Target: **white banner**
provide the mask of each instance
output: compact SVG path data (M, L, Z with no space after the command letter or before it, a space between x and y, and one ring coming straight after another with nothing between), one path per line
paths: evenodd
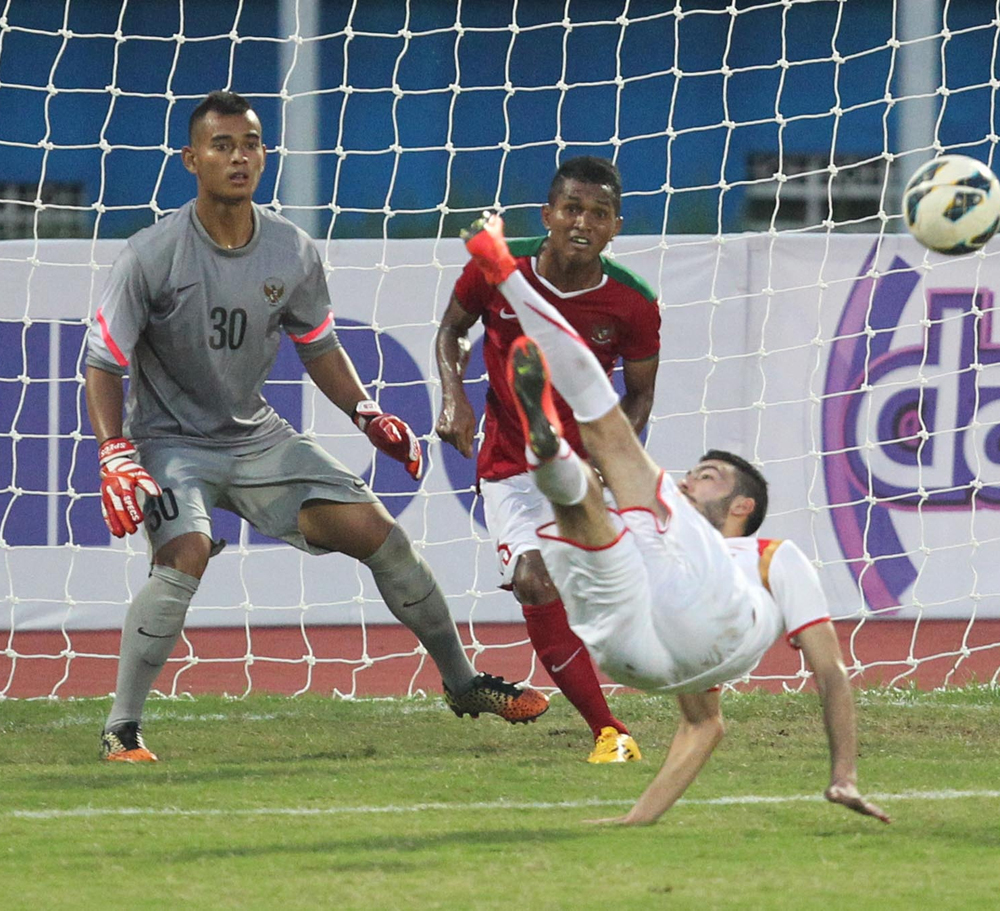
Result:
M1000 428L1000 327L994 326L993 289L1000 287L1000 258L927 256L909 237L740 235L727 237L623 237L615 241L615 256L650 281L664 304L661 365L647 445L660 465L683 472L708 448L731 449L761 463L771 485L771 510L761 534L795 539L818 566L836 616L1000 616ZM149 567L141 536L122 542L110 538L100 517L95 452L83 405L82 364L84 328L122 241L19 241L0 244L0 338L2 398L0 405L0 586L9 608L0 611L0 627L23 630L116 628ZM434 331L466 256L458 240L318 241L325 260L341 338L383 404L403 416L423 435L430 435L440 400L433 354ZM269 542L228 514L217 513L217 533L231 542L208 569L188 619L188 626L383 622L391 620L366 572L345 556L308 557L281 543ZM521 611L510 594L497 590L497 563L473 492L474 464L434 442L424 483L416 488L395 464L378 459L371 482L431 563L458 620L519 621ZM289 346L283 348L266 393L278 411L367 478L373 451L346 418L302 382L302 366ZM481 414L485 389L478 343L468 372L470 397Z

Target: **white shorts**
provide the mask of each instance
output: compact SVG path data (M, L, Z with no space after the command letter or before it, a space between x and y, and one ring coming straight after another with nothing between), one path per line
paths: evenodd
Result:
M584 642L601 669L618 682L641 689L673 692L702 691L748 672L761 655L748 652L754 621L755 594L728 552L722 538L679 492L673 481L663 473L657 494L670 513L665 525L648 509L632 509L610 514L619 534L614 542L600 549L589 548L560 537L554 524L539 530L541 549L548 571L564 600L571 628Z
M482 480L480 486L487 528L495 546L502 587L510 590L518 558L525 552L541 550L538 529L555 521L551 504L538 489L530 473L523 473L500 480ZM605 497L609 504L613 504L610 492L606 490Z
M530 474L524 473L500 480L494 481L483 480L480 485L487 528L495 544L502 587L508 588L512 587L514 570L518 559L525 552L539 550L540 546L536 532L539 527L553 521L554 514L550 503L539 491Z

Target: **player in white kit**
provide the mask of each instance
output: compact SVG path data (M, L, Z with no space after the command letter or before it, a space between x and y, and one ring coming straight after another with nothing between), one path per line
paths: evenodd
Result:
M544 562L564 600L571 627L584 642L601 668L617 681L649 691L676 694L682 719L662 768L627 815L598 822L632 825L652 824L674 804L697 775L724 734L719 686L750 671L781 634L803 651L821 695L831 757L831 774L826 799L888 823L888 815L860 795L856 782L856 727L852 693L824 596L813 567L793 543L754 538L766 510L766 481L747 461L726 452L710 451L678 486L647 454L618 405L618 398L600 365L572 327L522 278L504 240L500 216L490 216L465 237L475 263L508 300L527 334L512 346L507 375L518 403L535 483L553 504L557 522L538 530ZM615 498L617 510L606 507L597 473L566 444L552 400L553 384L573 410L586 449Z
M102 508L109 530L119 538L144 525L153 559L149 579L133 600L124 621L115 698L101 738L104 759L155 762L141 735L142 705L182 631L185 615L210 558L222 542L213 542L210 511L217 506L235 512L262 532L310 553L341 552L365 563L391 612L414 632L442 673L446 701L457 715L492 712L510 721L531 721L548 707L545 695L472 669L442 594L429 569L401 529L363 481L279 416L260 393L276 358L281 331L290 336L313 382L380 450L403 463L416 481L424 463L420 443L407 424L370 400L336 334L323 265L311 239L289 221L252 203L266 158L259 119L245 99L232 92L212 92L193 112L182 163L197 179L197 198L132 237L115 263L88 337L86 392L88 413L99 445ZM129 397L123 423L123 375L130 374Z

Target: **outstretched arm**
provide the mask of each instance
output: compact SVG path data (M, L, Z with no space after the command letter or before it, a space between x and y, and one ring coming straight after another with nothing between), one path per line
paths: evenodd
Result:
M680 695L678 699L682 717L663 766L630 811L622 817L594 820L590 822L626 825L648 825L653 823L677 801L697 776L724 735L719 691Z
M890 822L889 816L876 805L863 798L858 790L856 761L857 753L856 723L853 696L847 676L838 639L832 623L825 621L804 629L796 638L815 677L822 701L824 718L831 758L830 784L825 793L826 799L862 814L872 816L886 823Z
M451 445L467 458L472 456L476 420L474 411L464 390L463 382L471 348L468 332L478 319L463 308L453 294L436 335L435 344L436 359L442 387L442 405L435 429L442 441Z

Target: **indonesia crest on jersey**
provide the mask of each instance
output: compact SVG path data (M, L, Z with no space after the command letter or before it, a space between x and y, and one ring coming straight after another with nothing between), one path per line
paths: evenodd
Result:
M553 305L588 343L609 377L618 360L642 360L656 355L659 350L660 311L650 286L634 273L602 256L603 278L597 287L578 292L562 293L535 273L535 260L546 238L542 237L508 242L519 268L536 292ZM524 332L509 303L497 289L487 283L480 270L470 260L455 286L455 297L466 311L481 318L484 324L483 356L489 377L484 436L477 463L478 479L498 480L527 471L523 433L506 377L506 358L512 342ZM568 442L577 451L585 455L570 407L556 394L556 404Z

